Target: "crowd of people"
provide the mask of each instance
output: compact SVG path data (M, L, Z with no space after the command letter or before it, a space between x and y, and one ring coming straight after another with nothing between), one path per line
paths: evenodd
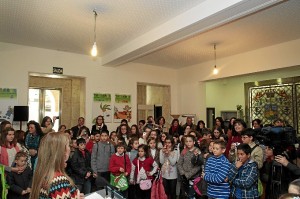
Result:
M34 199L41 198L84 198L84 194L103 189L107 185L116 187L125 198L136 199L164 198L168 199L185 198L276 198L283 193L282 198L287 198L291 196L300 196L300 181L297 180L300 170L292 160L297 159L297 150L291 146L287 147L278 155L273 142L267 141L262 143L257 140L263 126L260 119L253 120L250 129L242 119L231 118L226 126L221 116L215 119L215 126L211 129L206 128L205 122L201 120L195 125L191 117L187 117L185 123L181 124L178 119L174 119L168 129L164 117L160 117L155 121L151 115L146 120L140 120L138 124L129 126L127 120L122 120L116 130L110 132L105 124L103 116L98 116L95 120L95 124L90 128L86 127L84 118L80 117L76 126L69 129L64 125L60 126L58 132L53 131L53 124L56 118L45 117L40 124L34 121L29 121L27 125L27 131L14 130L8 121L2 122L0 127L1 133L0 146L0 166L6 171L2 174L2 199L8 189L7 199L28 198ZM154 181L161 178L162 186L158 193L154 191ZM284 122L280 119L276 119L272 125L276 127L284 127ZM296 156L287 156L293 152ZM159 197L152 194L159 194Z

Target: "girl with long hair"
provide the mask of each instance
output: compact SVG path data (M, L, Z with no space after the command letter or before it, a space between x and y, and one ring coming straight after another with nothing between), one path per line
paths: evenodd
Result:
M68 198L73 199L84 198L83 196L76 187L72 179L66 174L65 169L65 162L68 160L70 152L69 139L65 134L51 132L44 136L41 141L41 145L39 151L37 167L33 176L32 191L30 195L30 199L45 198Z
M55 116L52 123L52 119L48 116L45 116L42 120L41 125L42 132L45 134L50 132L54 132L55 130L53 129L54 123L56 119L56 118Z
M91 134L95 134L94 133L95 130L99 130L100 132L105 129L106 131L107 129L107 127L105 123L104 122L104 117L102 115L98 115L100 116L97 116L95 123L92 127Z

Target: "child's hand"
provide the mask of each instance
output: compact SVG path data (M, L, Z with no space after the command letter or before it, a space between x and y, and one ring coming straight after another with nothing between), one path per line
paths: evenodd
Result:
M27 194L27 191L25 190L24 189L21 193L21 195L23 195Z
M235 162L237 163L234 165L238 168L239 168L244 164L239 160Z
M148 170L147 173L146 171L147 176L152 176Z
M209 154L210 153L206 153L202 156L205 158L207 158L207 157Z
M31 188L27 187L29 188L26 189L27 193L31 193Z
M122 167L118 170L123 173L125 171L124 168L123 169Z
M128 176L128 173L126 171L124 175L127 176Z
M224 180L224 182L229 182L227 181L229 180L227 176Z

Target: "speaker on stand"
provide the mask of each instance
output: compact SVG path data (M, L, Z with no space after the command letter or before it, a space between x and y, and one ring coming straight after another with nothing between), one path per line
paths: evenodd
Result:
M14 106L14 116L13 121L19 121L20 123L20 130L22 130L22 121L28 121L29 115L29 107L27 106Z

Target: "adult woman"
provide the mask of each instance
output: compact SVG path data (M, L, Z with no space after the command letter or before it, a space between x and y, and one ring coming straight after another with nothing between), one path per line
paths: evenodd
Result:
M225 126L224 121L222 117L216 117L215 120L215 126L218 127L222 128L224 134L225 133L226 135L227 131L227 128Z
M162 116L160 116L157 120L158 129L162 132L166 132L167 131L167 127L165 125L165 118Z
M11 171L18 172L18 171L22 172L25 168L22 170L23 169L18 170L18 168L12 168L12 166L14 162L16 153L20 151L22 149L21 148L20 144L18 144L16 139L15 138L15 132L13 128L9 127L2 130L0 144L0 164L5 166L5 170L9 172Z
M183 135L183 131L180 125L179 124L179 120L177 119L173 119L172 123L171 124L171 128L170 126L169 133L170 135L174 135L176 133L179 135Z
M42 121L41 124L41 128L43 133L46 134L50 132L54 132L55 130L53 129L54 123L56 119L56 117L53 118L53 122L52 124L52 120L49 116L45 116Z
M83 198L79 191L76 187L72 179L66 174L65 169L65 162L68 160L70 152L69 139L65 134L51 132L44 136L41 142L40 153L39 152L37 167L34 174L33 178L32 191L30 195L30 199L45 198L67 198L74 199L79 197Z
M25 145L28 150L31 157L31 163L34 168L36 157L37 159L38 148L39 150L40 141L43 135L43 133L40 126L37 122L33 121L29 121L27 125L28 127L28 133L26 136L25 141Z
M98 115L100 116L97 116L96 121L94 125L92 127L91 134L92 132L92 135L95 130L99 130L101 132L103 130L107 130L107 127L104 122L104 117L102 115Z
M238 119L236 117L232 117L231 119L230 117L228 129L227 132L227 136L229 141L232 137L232 134L235 134L233 133L234 131L234 125L233 125L235 120Z
M205 127L205 122L203 120L199 120L197 124L196 131L200 133L202 137L202 131Z
M236 119L234 122L234 131L232 136L230 140L228 140L228 141L225 154L229 157L230 160L229 153L230 149L234 154L233 153L233 157L236 157L236 148L239 144L243 143L242 140L241 136L241 132L247 127L246 123L241 119ZM236 160L232 159L233 162Z

